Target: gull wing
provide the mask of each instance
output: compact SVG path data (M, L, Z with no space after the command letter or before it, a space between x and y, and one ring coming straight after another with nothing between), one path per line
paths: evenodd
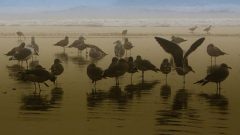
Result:
M194 51L204 42L205 38L201 38L199 39L193 43L186 53L185 52L184 59L185 59Z
M170 41L159 37L155 37L156 40L160 45L167 53L171 54L174 59L174 60L176 67L183 67L183 50L176 44Z

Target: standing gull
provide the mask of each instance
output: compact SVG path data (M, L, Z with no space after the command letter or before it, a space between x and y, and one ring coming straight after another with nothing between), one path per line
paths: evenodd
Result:
M18 52L25 47L25 43L23 41L19 46L15 47L9 51L9 52L4 55L8 56L12 56Z
M114 48L114 52L116 57L120 58L124 56L125 52L124 46L122 45L121 41L117 40L117 41L113 43L116 44Z
M62 63L59 59L55 59L54 62L55 63L51 66L50 70L51 68L51 74L53 74L55 76L59 76L60 75L64 72L64 68L61 63ZM56 79L57 81L57 78Z
M26 70L26 71L22 73L22 76L23 80L28 81L30 81L34 83L35 89L35 93L36 91L36 83L38 83L38 86L41 93L41 90L40 83L44 83L47 87L48 85L44 82L48 80L49 80L53 82L54 83L55 83L56 77L50 73L44 68L41 66L40 65L36 66L34 69L28 70Z
M198 27L199 26L195 26L190 28L189 29L192 34Z
M24 40L26 39L24 34L22 33L24 32L18 31L16 33L18 37L19 42L20 41L20 39L21 41L23 36Z
M35 37L31 37L31 41L30 48L31 46L38 55L39 52L39 47L35 41ZM36 54L35 53L35 55L36 55Z
M24 48L20 50L12 56L9 60L17 60L21 62L26 61L27 67L28 69L28 61L33 55L34 54L36 53L38 55L33 48L29 47L25 47L27 48Z
M191 71L194 72L194 71L190 65L188 63L188 56L193 52L204 42L205 38L201 38L199 39L191 45L191 46L184 55L183 52L183 50L176 44L172 42L165 39L159 37L155 37L156 40L160 45L166 52L171 54L174 60L175 66L176 66L176 70L178 74L184 77L184 85L185 83L185 75Z
M167 77L168 75L171 71L171 64L168 59L164 59L161 64L160 67L160 71L164 74L166 75L166 85L167 83Z
M150 71L148 70L152 71L157 72L160 70L158 68L149 61L144 59L143 60L139 54L136 58L137 59L133 62L136 64L138 70L142 71L142 82L144 82L144 72L146 71Z
M131 55L131 50L134 46L132 44L128 39L129 38L125 38L124 44L124 48L126 52L126 57L127 55L127 51L130 51L130 57Z
M203 31L207 32L208 35L210 30L211 30L212 26L212 25L210 25L203 30Z
M77 48L78 50L78 55L80 52L80 55L82 51L87 48L87 46L84 41L86 39L82 36L80 36L79 39L75 40L69 47L70 48ZM86 54L87 56L87 52L86 50Z
M68 45L69 41L69 37L67 36L66 35L65 39L61 40L55 44L53 45L63 47L65 53L65 47Z
M206 76L205 78L200 80L193 84L201 84L202 86L208 83L209 82L213 82L217 84L217 93L220 94L221 86L222 85L220 85L222 81L223 81L227 78L229 74L229 70L227 70L232 68L228 66L228 65L224 63L222 64L221 65L214 68L211 73Z
M207 47L207 52L210 57L211 55L211 66L212 64L212 57L214 57L215 61L215 66L216 64L216 57L228 54L224 52L220 49L212 44L209 44Z
M133 57L129 57L127 63L128 61L128 67L129 65L128 72L129 73L131 74L131 85L132 83L132 78L134 73L138 72L138 70L136 64L134 62Z
M103 77L103 70L99 67L96 66L96 65L92 63L93 64L88 65L87 69L87 73L88 77L92 80L92 82L94 85L94 90L96 90L96 82L102 79Z

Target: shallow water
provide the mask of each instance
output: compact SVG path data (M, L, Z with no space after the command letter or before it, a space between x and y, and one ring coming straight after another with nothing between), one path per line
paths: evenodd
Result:
M16 65L17 61L9 61L5 55L0 56L1 65L0 107L0 125L1 133L12 135L17 134L24 134L28 135L33 134L39 135L44 134L86 134L90 135L101 134L109 135L136 134L141 135L154 134L179 134L183 135L190 134L209 134L213 135L224 134L236 134L238 126L239 116L240 111L239 106L240 101L238 88L240 80L239 48L240 38L237 36L206 36L206 40L200 48L190 56L189 62L197 73L189 73L186 78L186 84L183 89L182 77L178 76L174 71L169 74L168 81L168 85L165 84L165 77L162 73L146 72L145 77L145 83L141 83L141 73L134 74L133 81L133 85L130 85L130 75L126 74L120 80L120 86L116 88L114 80L110 78L102 80L97 83L97 94L92 94L92 85L86 74L86 68L89 63L94 62L104 69L109 65L113 54L113 42L121 37L103 36L86 37L86 42L97 45L109 54L97 62L85 57L85 51L78 57L76 49L67 49L65 54L61 48L52 46L61 38L57 37L50 38L36 37L36 41L40 48L40 56L35 60L48 70L53 62L54 58L62 59L65 71L58 79L58 88L56 88L49 82L50 87L42 86L43 92L39 95L33 95L34 89L34 85L28 82L24 82L17 80L19 69ZM215 95L216 91L216 85L211 83L203 87L192 84L196 81L202 78L206 75L207 66L210 66L210 59L206 52L206 47L209 43L213 43L229 54L218 58L216 63L227 63L232 69L229 76L222 84L222 88L221 95ZM152 36L134 36L129 38L135 47L132 51L132 56L140 55L145 59L151 60L158 68L163 59L169 57L158 44ZM0 54L3 54L13 47L17 45L17 39L14 37L2 37L0 40L1 49ZM188 41L180 45L185 51L198 37L183 33ZM170 35L161 35L169 39ZM70 39L71 43L76 38L71 37ZM28 44L30 39L26 39ZM122 28L114 28L119 29L120 32Z

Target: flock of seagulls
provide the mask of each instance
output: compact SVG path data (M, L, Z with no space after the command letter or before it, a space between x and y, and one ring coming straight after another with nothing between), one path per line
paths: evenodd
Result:
M142 76L142 82L144 82L145 71L161 72L166 75L166 84L168 74L172 71L176 71L178 75L183 76L183 82L185 85L185 76L190 72L195 72L189 62L188 58L196 49L202 45L206 38L200 38L193 43L185 53L179 45L180 43L188 41L180 37L172 36L170 41L164 38L160 37L155 37L155 39L162 49L167 53L171 55L172 59L165 58L160 65L160 68L151 63L151 61L144 59L139 55L137 55L135 60L131 55L131 51L134 47L127 37L127 30L122 31L122 41L118 40L112 44L116 44L113 49L115 55L112 60L108 67L104 69L98 66L93 62L87 66L87 75L92 81L95 91L97 82L103 79L114 78L116 82L116 86L120 85L119 78L123 76L127 73L131 74L131 84L133 83L132 78L135 73L141 72ZM28 64L28 60L32 58L39 55L39 47L35 40L35 37L31 37L31 43L27 46L24 41L18 46L13 48L8 52L4 55L10 57L9 60L17 60L20 65L25 61L27 65L27 69L21 73L22 80L34 82L35 91L38 83L39 90L41 91L40 83L42 83L46 86L49 86L45 81L51 80L56 86L56 81L58 76L64 72L64 68L59 59L55 59L54 62L49 71L40 65L39 64L34 67L29 69ZM211 58L211 69L205 78L200 80L195 83L196 84L206 85L209 82L213 82L217 84L217 90L219 94L221 87L220 83L225 80L228 76L230 67L224 63L217 65L216 62L216 57L228 54L212 44L207 45L207 53ZM64 53L66 48L77 48L78 54L85 50L86 50L86 56L89 56L94 59L98 59L102 58L107 55L102 49L95 45L85 43L86 37L81 36L76 40L73 43L69 44L69 37L67 36L62 40L52 45L64 48L63 49ZM215 57L215 66L212 65L212 57ZM193 32L198 27L196 26L189 29ZM206 33L211 29L211 25L206 29ZM23 35L18 32L18 35ZM87 49L90 49L89 53ZM127 52L130 52L128 56Z
M212 25L210 25L203 29L204 33L205 31L208 35L212 27ZM189 28L189 30L191 33L195 33L193 32L197 30L196 29L199 27L197 26L196 26Z

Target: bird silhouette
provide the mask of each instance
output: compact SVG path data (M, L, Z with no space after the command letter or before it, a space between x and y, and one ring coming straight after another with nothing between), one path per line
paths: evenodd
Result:
M16 32L16 33L18 37L18 40L21 41L22 40L22 36L23 37L25 41L26 38L23 32L19 31Z
M36 53L37 54L34 49L31 47L25 47L27 48L23 48L21 49L11 57L9 58L10 62L12 60L17 60L21 62L26 61L27 67L28 70L28 61L31 57L32 59L33 54L35 54Z
M144 72L147 71L152 71L156 72L160 71L157 67L150 62L150 61L143 59L142 58L139 54L136 58L137 59L133 62L136 64L138 70L142 71L142 82L144 82Z
M174 60L174 61L178 75L180 75L184 77L183 83L185 84L185 75L190 72L190 71L195 72L192 68L188 63L188 56L193 52L204 42L205 38L201 38L194 42L191 46L187 51L185 54L184 54L182 49L176 44L172 42L165 39L159 37L155 37L156 40L160 45L167 53L171 54Z
M116 44L114 48L114 52L116 57L120 58L124 56L125 52L124 46L122 45L121 41L117 40L117 41L113 43Z
M88 65L87 69L87 73L88 77L92 80L92 82L94 85L94 90L96 90L96 85L97 81L101 80L103 77L103 73L104 73L102 69L99 67L98 67L93 63L92 63Z
M195 26L190 28L189 29L192 34L198 27L199 26Z
M55 83L56 77L53 75L40 65L37 66L33 69L27 70L22 73L22 80L26 81L30 81L34 83L35 89L35 93L36 91L36 83L38 83L38 86L41 93L41 90L40 83L44 83L47 87L49 87L45 82L48 80L53 81L51 82Z
M51 74L55 75L53 76L58 76L62 74L64 72L64 68L62 64L60 63L62 63L59 59L55 59L54 62L55 63L51 66L50 71L51 69ZM57 86L57 82L55 83ZM57 77L56 80L57 81Z
M65 48L69 43L69 37L67 36L66 35L65 39L61 40L53 45L63 47L65 53Z
M85 40L87 40L82 36L80 36L79 39L75 40L72 44L67 47L72 48L77 48L78 52L78 56L80 52L81 55L81 53L85 48L86 50L88 46L85 44ZM86 56L87 54L87 49L86 51Z
M161 64L160 67L160 71L167 76L166 77L165 80L166 78L166 85L167 83L167 77L168 75L171 71L171 64L168 59L164 59Z
M203 30L203 31L207 32L208 35L210 30L211 30L212 26L212 25L210 25Z
M128 70L129 68L127 61L124 59L120 59L118 60L115 56L112 60L112 62L108 68L104 71L104 75L102 76L107 77L113 78L114 77L116 81L116 84L118 87L119 83L119 77L123 76Z
M209 44L207 47L207 52L210 57L211 55L211 66L212 64L212 57L214 57L215 61L215 66L216 64L216 57L228 54L224 52L220 49L212 44Z
M124 48L126 52L126 56L127 56L127 52L130 51L130 57L131 55L131 49L134 47L131 42L129 42L128 38L125 38L124 44Z
M173 42L177 44L179 44L188 40L185 39L180 37L174 36L173 36L171 37L172 41Z
M219 66L217 66L213 69L212 70L205 78L198 81L193 84L201 84L202 86L210 82L213 82L217 84L217 93L220 94L221 86L221 82L225 80L229 75L229 69L230 69L232 68L228 66L228 65L224 63Z
M18 52L25 47L25 43L23 41L19 46L12 48L9 52L4 55L8 56L12 56Z
M132 83L132 78L134 73L138 72L138 70L136 64L134 62L133 57L129 57L127 63L128 61L128 67L129 65L128 72L129 73L131 74L131 85Z

